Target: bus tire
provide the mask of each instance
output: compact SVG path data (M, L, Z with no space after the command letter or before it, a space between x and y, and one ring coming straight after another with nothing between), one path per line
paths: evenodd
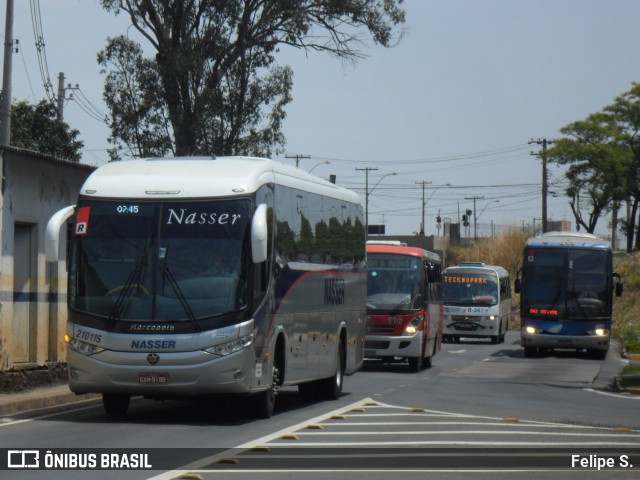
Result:
M318 384L315 380L314 381L298 384L298 389L299 395L302 401L309 402L313 401L318 399Z
M416 373L420 372L423 368L423 360L422 356L417 356L419 357L410 357L408 358L409 366L410 370L415 373Z
M591 349L593 350L587 350L587 354L590 358L598 360L603 360L606 358L607 352L606 350L597 350Z
M333 376L320 380L318 383L318 390L321 397L327 400L337 400L340 396L342 392L345 366L344 349L342 340L339 340L337 347L336 370Z
M280 385L280 371L277 365L274 365L272 369L272 376L271 383L268 389L261 392L251 397L252 405L252 409L256 418L265 419L271 418L275 410L275 404Z
M103 403L103 407L106 414L110 416L123 416L127 413L130 403L130 396L122 394L112 394L104 393L102 396Z
M432 366L433 360L432 360L434 355L435 355L437 343L437 339L434 343L433 352L432 350L431 354L423 359L423 368L431 368Z

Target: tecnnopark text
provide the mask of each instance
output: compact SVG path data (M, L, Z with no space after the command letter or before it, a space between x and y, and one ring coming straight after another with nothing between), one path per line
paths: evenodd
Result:
M571 468L594 469L599 470L617 468L633 468L628 455L610 456L601 456L592 454L590 455L571 455Z
M153 468L147 453L99 452L59 452L43 449L9 449L7 453L7 469L65 470L91 470L95 469L120 470L141 470Z

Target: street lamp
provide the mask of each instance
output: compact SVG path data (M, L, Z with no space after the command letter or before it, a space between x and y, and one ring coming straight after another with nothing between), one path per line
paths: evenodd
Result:
M478 219L490 204L494 203L498 203L501 201L497 199L487 203L477 216L475 214L474 221L474 239L478 240L477 239L477 221Z
M329 164L332 162L328 161L324 161L319 163L318 163L311 168L311 169L307 172L310 173L317 167L324 164Z
M371 190L368 189L368 169L366 172L365 199L365 233L366 231L365 238L368 236L368 212L369 196L386 176L394 176L398 174L394 172L386 174L381 177Z
M422 217L422 222L420 230L421 235L425 235L425 212L426 206L428 202L440 188L444 187L448 187L452 185L449 183L441 185L438 185L431 194L426 200L425 202L424 197L424 181L423 183L423 194Z

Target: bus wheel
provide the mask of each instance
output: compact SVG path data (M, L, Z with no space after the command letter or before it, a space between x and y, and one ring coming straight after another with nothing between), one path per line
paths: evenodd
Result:
M300 384L298 386L299 395L303 401L310 402L318 399L318 384L315 380L311 382L308 382Z
M320 380L318 384L318 388L321 398L328 400L337 400L340 396L342 392L345 366L344 353L343 355L344 350L342 341L339 341L337 347L336 370L333 376Z
M600 350L587 350L587 355L591 358L599 360L603 360L606 358L607 352L608 351Z
M421 371L423 367L423 360L422 356L417 356L419 357L409 357L408 359L409 363L409 367L411 371L416 373Z
M106 393L102 395L104 409L107 415L116 416L122 416L126 415L130 402L130 396L121 394L108 394Z
M436 350L437 340L434 344L433 350L430 356L425 357L423 360L423 368L431 368L432 366L432 359L436 352Z
M409 357L408 359L410 370L415 373L420 372L425 366L425 361L424 356L426 348L426 339L423 345L421 351L420 356L416 357ZM431 359L429 357L429 364Z
M491 336L490 341L491 339L491 344L498 344L499 342L499 335L494 335L496 336Z
M535 357L537 353L537 348L535 347L524 347L524 353L525 357L530 358Z
M274 364L272 372L272 379L270 387L266 390L255 395L251 398L252 402L253 412L257 418L267 419L272 417L275 409L275 403L280 385L280 372L278 366Z

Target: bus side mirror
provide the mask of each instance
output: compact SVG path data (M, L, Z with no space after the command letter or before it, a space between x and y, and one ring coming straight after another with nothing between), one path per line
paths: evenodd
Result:
M60 210L53 215L48 222L45 231L45 256L47 261L51 262L55 262L59 260L59 249L60 233L62 226L66 224L67 220L74 214L75 205L71 205Z
M516 293L520 293L521 289L521 283L520 278L516 278L514 281L514 292Z
M251 229L251 237L252 259L254 263L261 263L267 260L268 253L267 250L268 227L267 222L267 204L260 204L256 209L252 220Z
M614 272L613 275L614 279L616 280L615 285L615 295L618 297L622 296L623 291L623 287L622 278L620 274Z

